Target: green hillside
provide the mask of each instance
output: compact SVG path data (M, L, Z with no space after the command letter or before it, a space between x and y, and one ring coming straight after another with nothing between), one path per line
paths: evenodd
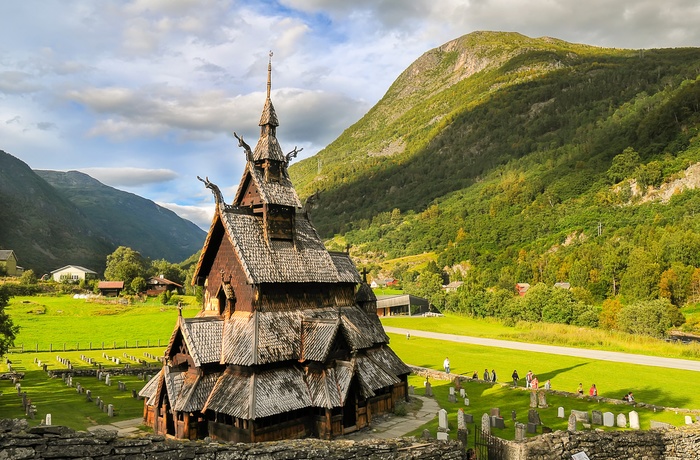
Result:
M546 38L532 39L518 34L482 32L467 35L426 53L402 73L376 106L317 156L291 166L292 178L303 196L322 190L311 217L326 238L341 233L358 257L381 259L430 252L438 253L438 267L472 267L452 275L476 287L511 287L517 282L571 282L572 286L586 289L597 301L620 293L630 299L653 299L661 295L680 305L696 294L690 281L700 262L700 220L694 214L700 210L700 192L693 190L699 175L693 165L700 161L700 80L700 48L644 50L603 49Z

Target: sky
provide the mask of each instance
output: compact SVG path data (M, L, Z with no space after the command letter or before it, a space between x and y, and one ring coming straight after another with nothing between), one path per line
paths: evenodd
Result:
M360 118L382 97L392 83L410 64L427 51L470 32L482 30L519 32L530 37L549 36L577 43L620 48L655 48L700 46L700 2L693 0L250 0L9 0L0 2L0 149L27 163L32 169L79 170L110 186L148 198L207 230L213 216L214 198L196 176L207 177L221 188L226 202L232 200L246 160L233 135L235 131L254 147L259 135L258 121L265 101L268 58L272 50L272 100L281 123L276 133L284 152L304 148L297 160L316 154Z

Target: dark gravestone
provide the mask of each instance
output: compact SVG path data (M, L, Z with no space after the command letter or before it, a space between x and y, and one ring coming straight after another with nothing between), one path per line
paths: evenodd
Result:
M532 434L536 434L537 432L537 424L532 423L528 422L527 427L527 432Z
M591 424L594 425L603 425L603 415L601 411L596 410L592 410L591 415Z
M473 416L472 414L466 414L465 412L464 417L465 423L474 423Z
M496 428L505 429L504 419L501 417L492 416L491 419L491 426Z
M539 414L536 410L532 409L531 408L528 412L528 423L539 425L541 424L541 422Z

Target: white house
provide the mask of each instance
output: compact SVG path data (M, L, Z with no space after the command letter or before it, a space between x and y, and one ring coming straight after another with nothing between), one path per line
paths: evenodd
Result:
M51 272L51 275L54 280L58 282L78 282L81 280L97 279L97 273L89 269L80 266L72 265L68 265Z

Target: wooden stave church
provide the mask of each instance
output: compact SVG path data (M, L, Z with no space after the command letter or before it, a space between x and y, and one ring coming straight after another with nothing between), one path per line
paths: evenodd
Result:
M271 80L271 61L268 65L267 97L260 121L261 135L254 151L236 135L246 154L246 167L232 205L226 204L217 186L203 180L214 195L217 207L192 282L205 288L202 309L195 318L179 317L165 353L164 367L139 393L144 399L144 421L158 433L182 439L213 439L238 442L257 442L313 436L329 439L369 426L372 417L393 411L397 402L408 399L407 376L411 371L388 346L389 340L376 314L376 298L368 284L362 280L348 254L327 251L303 207L289 178L286 166L297 151L284 155L276 138L277 117L270 98Z

